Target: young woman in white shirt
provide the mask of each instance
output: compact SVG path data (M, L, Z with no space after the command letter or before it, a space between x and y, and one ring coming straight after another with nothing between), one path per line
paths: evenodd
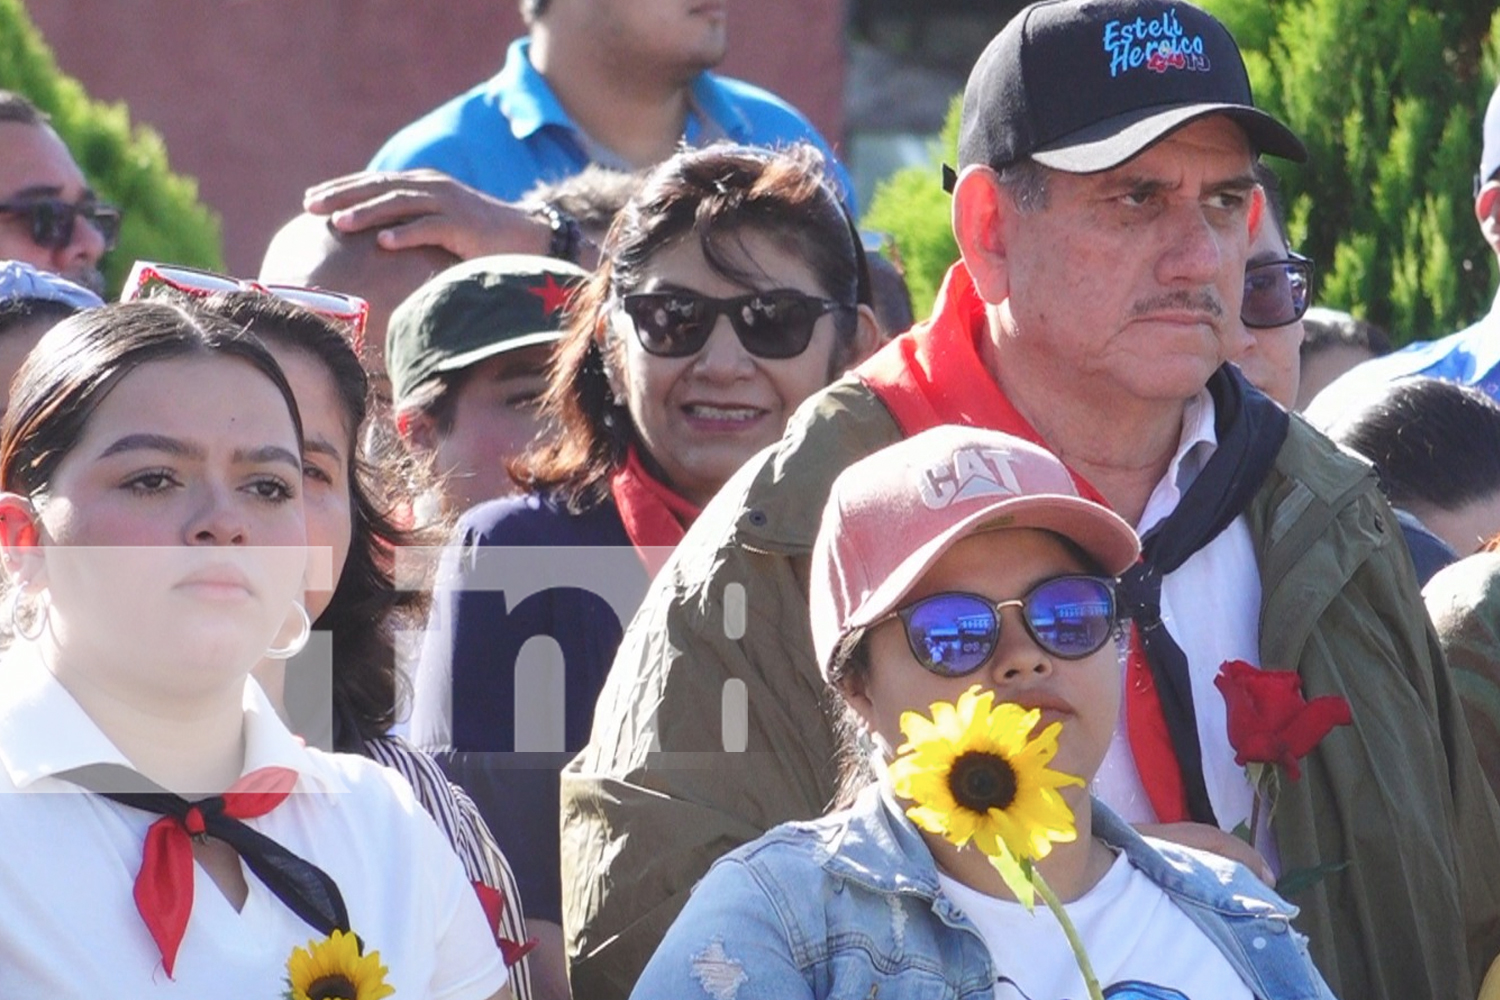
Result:
M307 750L284 726L249 673L269 648L284 656L306 639L306 615L300 606L306 560L300 416L285 377L259 342L231 324L172 303L106 305L66 321L45 336L20 370L0 433L0 551L9 582L11 643L0 666L0 794L0 898L0 995L274 996L318 991L291 967L294 950L339 935L356 935L365 960L334 971L370 986L377 977L401 996L509 999L504 963L457 857L400 777L368 760Z

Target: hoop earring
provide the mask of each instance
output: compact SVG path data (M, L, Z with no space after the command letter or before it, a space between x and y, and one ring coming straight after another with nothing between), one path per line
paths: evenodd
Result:
M36 613L33 628L30 632L21 627L20 612L25 593L24 588L17 586L12 594L9 606L9 617L12 634L29 641L36 641L46 628L50 607L46 602L40 602L40 610Z
M311 633L311 620L304 606L299 601L293 601L293 607L300 617L300 626L298 634L285 646L268 648L264 654L267 658L277 660L286 660L292 658L303 650L309 642Z

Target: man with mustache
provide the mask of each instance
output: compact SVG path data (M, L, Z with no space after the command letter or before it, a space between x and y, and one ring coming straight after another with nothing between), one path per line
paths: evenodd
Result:
M835 753L807 618L808 555L829 486L840 470L889 442L947 422L1001 429L1044 445L1068 464L1083 495L1112 507L1144 536L1144 562L1126 574L1119 597L1135 622L1121 724L1093 788L1102 801L1148 832L1233 856L1264 874L1314 879L1295 925L1336 995L1374 1000L1471 996L1500 945L1500 812L1480 773L1452 680L1425 615L1398 526L1368 466L1351 460L1248 384L1232 364L1251 344L1239 315L1249 247L1266 209L1253 169L1261 153L1302 160L1304 147L1284 125L1255 108L1239 50L1222 24L1190 3L1167 0L1050 0L1028 6L989 44L964 93L952 222L963 259L950 270L932 316L798 410L781 442L740 471L705 511L662 572L626 635L596 709L591 741L563 775L563 885L572 985L579 996L623 996L696 880L716 857L780 822L818 816L834 797ZM1325 736L1300 763L1300 781L1282 773L1274 810L1254 808L1254 789L1230 742L1216 675L1230 661L1297 674L1304 695L1343 697L1354 721ZM929 482L934 503L986 487L996 474L973 462ZM1259 855L1228 832L1242 825L1255 832Z
M99 294L104 288L98 265L101 258L113 245L120 219L118 210L99 201L63 142L49 124L49 117L22 95L0 89L0 259L17 260L67 278Z

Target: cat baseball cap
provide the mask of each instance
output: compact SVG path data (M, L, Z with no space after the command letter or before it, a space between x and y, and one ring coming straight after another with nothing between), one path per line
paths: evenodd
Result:
M1303 162L1307 150L1289 127L1254 106L1248 77L1237 44L1222 23L1192 4L1162 0L1042 0L1020 11L987 46L969 77L963 100L959 139L959 167L983 163L997 168L1028 157L1047 167L1071 173L1091 173L1116 168L1177 129L1203 117L1226 114L1243 128L1255 151Z
M958 541L979 531L1014 528L1044 529L1066 537L1095 559L1106 573L1118 575L1135 563L1141 550L1135 531L1114 512L1079 495L1070 473L1058 458L1037 445L999 431L956 425L932 428L874 453L848 467L834 481L813 549L810 583L810 610L815 652L825 679L843 640L855 630L868 627L899 607L928 570Z

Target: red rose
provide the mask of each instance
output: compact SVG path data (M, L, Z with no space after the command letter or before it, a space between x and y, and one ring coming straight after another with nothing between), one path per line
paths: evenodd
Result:
M1241 766L1251 763L1282 764L1293 781L1300 778L1299 759L1311 751L1333 727L1350 724L1352 720L1349 704L1339 696L1321 696L1308 702L1302 696L1300 675L1290 671L1264 670L1243 661L1225 661L1214 683L1226 700L1228 739L1236 753L1235 760Z

